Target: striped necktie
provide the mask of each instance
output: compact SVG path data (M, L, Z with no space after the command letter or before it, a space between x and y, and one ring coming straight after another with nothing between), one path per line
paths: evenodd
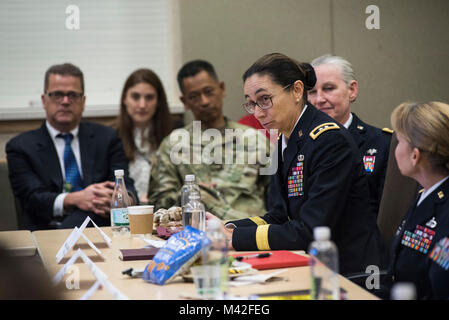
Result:
M65 140L65 145L63 157L64 160L65 174L64 192L69 192L78 191L83 189L83 183L78 167L75 156L72 149L71 144L74 136L70 133L68 134L58 134L57 137Z

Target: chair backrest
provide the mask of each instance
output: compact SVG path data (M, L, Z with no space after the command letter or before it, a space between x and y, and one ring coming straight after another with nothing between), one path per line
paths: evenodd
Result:
M377 221L379 229L387 249L390 249L393 238L398 227L417 194L418 185L416 181L408 177L403 176L400 172L394 154L398 141L395 132L392 137L390 148L386 175Z
M8 168L6 160L0 160L0 231L13 230L18 230L18 224L16 211L15 204L15 199L12 192L8 175Z

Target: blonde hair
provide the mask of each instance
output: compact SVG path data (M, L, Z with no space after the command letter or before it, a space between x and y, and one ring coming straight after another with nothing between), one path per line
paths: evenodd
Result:
M435 101L422 103L412 102L404 102L395 108L391 116L391 122L393 129L403 136L408 142L412 148L416 148L425 153L432 167L437 170L442 170L449 173L449 105L441 102L436 102Z

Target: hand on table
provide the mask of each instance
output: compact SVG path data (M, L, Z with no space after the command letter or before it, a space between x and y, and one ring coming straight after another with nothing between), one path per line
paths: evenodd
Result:
M219 218L215 216L211 213L210 212L206 212L206 229L207 227L207 221L215 219L220 221L221 223L222 228L222 232L225 234L228 241L228 248L229 250L233 250L234 249L232 245L232 237L234 228L227 228Z

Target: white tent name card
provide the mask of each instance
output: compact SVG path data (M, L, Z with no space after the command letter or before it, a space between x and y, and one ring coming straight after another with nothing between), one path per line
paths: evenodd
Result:
M101 251L85 236L83 232L87 225L91 222L102 237L105 241L109 247L112 241L110 237L109 237L92 221L90 217L86 217L85 221L84 221L80 227L81 228L75 227L69 236L58 251L56 255L56 263L60 263L60 262L64 257L73 247L76 244L80 237L83 237L91 248L99 255L102 256Z
M97 280L93 286L79 299L82 300L88 300L95 292L101 286L107 290L112 296L115 300L128 300L130 299L126 296L119 290L112 285L107 279L102 279L104 280Z
M92 287L81 297L81 300L89 299L100 286L104 288L112 295L114 299L121 300L125 300L130 299L122 293L110 283L107 279L107 275L79 248L75 253L67 262L55 276L53 279L53 284L56 285L62 280L64 276L67 272L70 267L80 258L87 264L89 269L92 273L96 279L96 281Z

